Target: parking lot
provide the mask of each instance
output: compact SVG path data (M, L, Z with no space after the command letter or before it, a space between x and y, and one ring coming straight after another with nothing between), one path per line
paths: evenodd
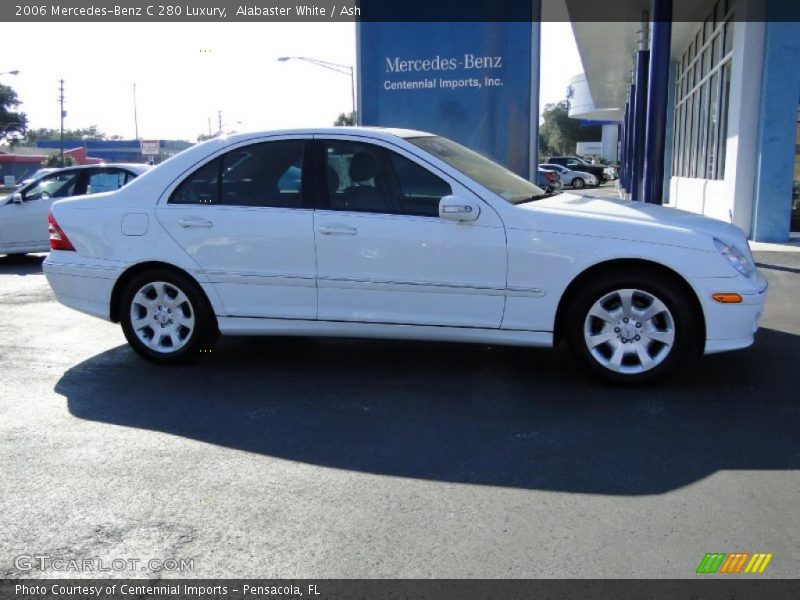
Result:
M596 187L588 187L578 190L568 187L563 188L563 192L575 194L583 196L593 196L610 199L619 199L620 197L617 187L618 180L614 180L602 184Z
M794 577L800 570L800 378L800 253L764 252L756 255L772 287L756 346L737 353L708 357L658 387L625 389L601 385L575 369L568 352L449 344L303 339L226 339L194 366L166 368L146 364L127 347L119 327L57 305L41 271L42 256L0 257L0 469L0 571L3 577L56 576L61 573L21 569L15 556L40 555L75 558L193 559L192 572L155 572L149 568L120 571L120 576L262 577L691 577L706 552L769 552L775 555L763 577Z

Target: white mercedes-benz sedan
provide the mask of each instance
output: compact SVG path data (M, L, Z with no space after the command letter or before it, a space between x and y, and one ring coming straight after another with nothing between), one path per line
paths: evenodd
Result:
M548 347L564 339L587 368L614 382L636 382L666 374L688 358L751 346L762 312L768 283L757 271L744 233L733 225L662 206L548 193L486 158L447 139L416 131L361 128L335 128L242 134L214 139L186 150L114 192L55 202L49 218L52 250L43 267L60 303L120 324L130 345L145 358L162 363L182 362L209 348L219 335L304 335L416 339Z

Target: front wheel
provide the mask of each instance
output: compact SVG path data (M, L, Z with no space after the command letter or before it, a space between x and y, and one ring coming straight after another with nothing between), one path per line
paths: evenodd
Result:
M216 320L207 300L198 285L185 275L167 270L155 270L140 275L130 281L122 295L120 311L122 328L128 342L137 353L151 361L164 364L172 364L185 362L213 345L218 333Z
M572 182L572 185L574 189L581 189L585 187L585 183L583 179L579 177L575 177Z
M569 344L576 357L594 373L609 381L620 383L642 382L660 377L673 370L689 356L699 355L696 318L686 295L676 286L665 283L663 279L652 276L632 276L618 275L592 281L577 294L567 311L565 327Z

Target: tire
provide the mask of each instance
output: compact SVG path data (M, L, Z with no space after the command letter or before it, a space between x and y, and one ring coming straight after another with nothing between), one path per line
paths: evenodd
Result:
M572 185L573 189L583 189L585 186L585 181L580 177L575 177L572 181Z
M135 276L128 284L122 294L119 312L123 332L130 346L141 356L153 362L166 365L184 363L211 349L219 334L216 319L207 298L197 283L182 273L166 269L155 269Z
M570 349L578 360L592 373L609 382L621 384L635 384L659 379L672 372L688 358L700 356L700 345L698 339L698 320L690 300L680 286L656 272L640 269L631 269L625 272L608 273L587 282L572 299L565 312L563 326Z

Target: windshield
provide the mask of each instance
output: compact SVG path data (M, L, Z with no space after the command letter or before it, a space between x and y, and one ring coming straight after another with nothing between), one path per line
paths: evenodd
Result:
M449 165L498 195L513 204L544 196L545 192L539 187L492 161L486 157L448 139L436 136L409 138L407 141L441 159Z

